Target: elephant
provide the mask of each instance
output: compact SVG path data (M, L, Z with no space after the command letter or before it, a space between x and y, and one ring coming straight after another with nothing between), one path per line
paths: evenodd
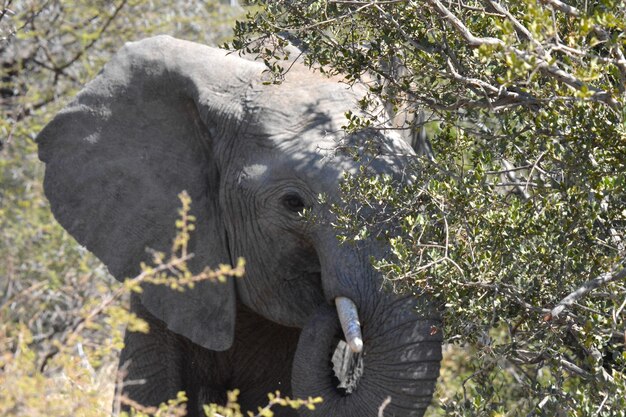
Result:
M392 130L370 126L349 134L343 130L347 111L358 112L357 102L365 90L339 82L296 62L281 83L268 83L264 64L231 52L163 35L127 43L52 121L36 136L40 158L45 164L44 190L57 221L82 245L99 258L115 278L121 281L140 273L140 263L151 260L150 250L170 250L180 203L177 197L184 189L190 197L196 227L189 240L189 267L194 273L245 258L245 276L220 282L202 281L182 292L162 285L147 284L130 298L130 310L149 324L149 333L126 332L119 365L125 372L122 393L137 403L154 406L186 391L188 416L203 416L202 403L225 403L228 390L238 389L241 410L255 410L267 403L267 393L278 391L292 398L323 397L313 410L275 407L276 416L377 416L382 406L385 416L421 416L432 399L440 368L442 339L440 316L424 296L402 296L383 289L383 277L371 264L372 257L380 257L389 250L381 239L367 238L350 245L337 239L330 203L339 202L345 172L390 176L400 182L410 180L406 171L414 151ZM376 153L359 159L345 148L366 142L375 144Z

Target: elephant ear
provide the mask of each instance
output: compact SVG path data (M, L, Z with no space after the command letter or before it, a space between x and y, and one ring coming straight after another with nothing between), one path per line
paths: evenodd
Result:
M55 217L78 241L103 261L118 280L137 275L141 261L150 261L147 248L169 253L176 230L175 225L180 205L177 195L185 189L192 199L192 213L198 220L187 249L195 255L188 264L194 274L205 268L231 263L219 205L220 163L217 157L228 140L228 127L232 132L242 117L242 98L253 75L262 71L259 65L202 45L161 36L125 45L98 76L81 91L76 98L47 125L37 138L40 159L47 164L44 187ZM145 284L141 296L142 304L171 330L211 350L225 350L232 345L235 316L235 287L232 279L226 283L199 282L192 288L179 293L161 285Z

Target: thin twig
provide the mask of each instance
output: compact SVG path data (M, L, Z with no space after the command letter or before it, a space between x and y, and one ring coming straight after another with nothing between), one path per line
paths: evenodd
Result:
M543 46L536 40L534 38L529 30L524 26L506 9L502 5L497 2L493 0L487 0L488 4L500 13L506 16L511 22L515 28L517 32L530 41L536 46L539 52L543 52Z
M508 171L505 174L511 183L513 183L516 189L522 196L524 200L530 199L530 195L527 190L528 188L530 177L526 180L525 188L522 182L518 180L516 173L513 171L514 165L505 159L501 159L503 164ZM507 185L504 183L498 185L500 186Z
M501 174L505 174L509 172L514 171L526 170L532 167L529 163L526 165L516 167L514 166L513 165L511 169L505 169L493 171L485 171L486 174L492 175Z
M377 10L390 22L395 26L398 31L408 43L416 49L423 52L430 54L441 51L441 49L438 45L434 44L428 44L421 40L419 42L412 36L407 33L399 22L390 14L383 9L378 5L376 5Z
M592 376L589 373L576 365L560 357L559 361L562 366L567 370L572 373L576 374L582 377L583 378L588 379Z
M598 415L599 416L601 411L603 408L606 402L609 397L609 395L610 394L606 393L600 405L596 411L596 415Z
M91 323L93 319L102 313L107 308L126 293L129 289L124 285L122 285L112 293L86 315L78 319L64 335L65 340L63 344L70 347L85 327ZM153 269L148 271L143 271L134 278L128 280L133 283L141 283L147 279L152 277L167 270L173 266L184 264L193 256L190 255L185 258L176 258L165 264L159 265ZM46 368L49 361L60 352L58 348L54 347L51 351L46 354L42 361L39 369L42 373Z
M94 37L87 45L74 55L75 56L63 64L57 67L57 71L62 71L70 66L77 61L102 38L103 33L107 30L110 25L115 19L123 8L127 4L128 0L122 0L119 5L117 5L115 9L111 15L109 15L99 31L98 36Z
M12 0L7 0L9 1L5 3L0 11L0 21L7 15L12 15L13 13L13 11L8 8L11 6Z

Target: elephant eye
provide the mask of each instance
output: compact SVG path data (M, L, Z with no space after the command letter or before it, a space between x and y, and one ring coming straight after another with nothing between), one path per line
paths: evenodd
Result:
M305 208L305 204L303 200L299 195L294 193L290 193L282 197L282 203L287 210L294 212L302 212Z

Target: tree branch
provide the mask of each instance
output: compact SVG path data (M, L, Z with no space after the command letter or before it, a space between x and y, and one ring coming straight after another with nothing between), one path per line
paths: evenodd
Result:
M440 16L447 20L466 41L472 47L479 47L485 45L489 46L500 47L509 52L513 53L518 57L527 63L533 65L543 73L548 76L579 91L583 90L584 87L593 92L590 98L604 103L615 109L619 107L619 103L614 99L610 93L586 83L578 79L555 65L550 64L547 60L535 55L531 55L527 52L508 45L500 39L491 37L478 37L472 34L465 24L438 0L427 0Z
M478 47L483 45L500 46L505 46L504 42L498 38L488 37L475 37L468 28L448 9L438 0L427 0L430 5L444 18L448 20L454 27L472 47Z
M541 44L536 40L534 38L528 29L524 26L506 9L502 5L497 2L493 0L486 0L487 2L493 9L507 17L511 21L515 28L518 34L530 41L536 46L539 51L543 52L543 48Z
M626 268L619 269L615 268L613 272L607 272L591 280L586 282L581 286L561 300L545 317L544 320L547 321L557 318L560 313L567 307L571 305L588 293L594 289L613 281L626 278Z
M12 14L13 16L14 12L8 8L10 7L13 0L7 0L0 10L0 21L7 15L11 16Z
M568 15L576 17L580 17L581 13L577 8L569 5L559 0L539 0L543 3L551 6L555 9Z
M393 24L398 31L408 43L416 49L423 52L430 54L441 51L441 48L435 44L431 44L424 40L418 41L416 40L406 32L402 26L392 15L387 12L377 4L375 7L383 16L386 19Z
M83 48L78 52L69 60L62 65L58 66L57 70L62 71L70 66L77 61L92 47L102 38L102 35L108 28L118 15L120 11L124 8L128 1L129 0L122 0L115 8L112 14L108 16L104 23L100 29L97 37L93 39Z

